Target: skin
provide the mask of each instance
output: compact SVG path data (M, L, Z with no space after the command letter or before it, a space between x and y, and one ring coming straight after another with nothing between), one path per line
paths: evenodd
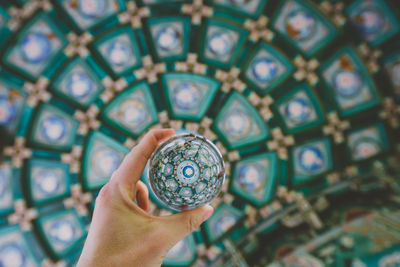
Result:
M210 205L172 215L159 217L153 216L148 213L150 209L147 186L139 180L149 158L160 142L173 135L175 130L169 129L160 130L152 130L144 136L141 142L130 151L126 156L107 184L102 187L96 200L92 221L84 247L78 263L77 267L102 266L116 266L120 267L127 266L160 266L169 250L178 242L197 228L212 215L213 209ZM137 200L137 205L133 202Z

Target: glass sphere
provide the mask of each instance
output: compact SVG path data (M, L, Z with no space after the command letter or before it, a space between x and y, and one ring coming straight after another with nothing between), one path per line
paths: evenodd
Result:
M149 169L149 180L151 189L159 200L169 208L175 211L189 210L203 206L211 202L219 193L222 187L225 177L225 168L223 159L217 147L205 137L193 134L180 134L172 137L161 144L153 154L150 160Z

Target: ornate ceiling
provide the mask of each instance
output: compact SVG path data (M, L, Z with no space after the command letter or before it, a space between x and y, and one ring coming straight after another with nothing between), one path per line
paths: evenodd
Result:
M200 229L176 245L168 254L164 264L171 266L266 266L369 266L394 266L400 262L398 252L400 240L399 188L400 50L399 4L394 0L321 1L317 0L219 0L211 1L147 0L133 1L111 0L3 0L0 4L0 118L2 153L0 164L0 266L70 266L77 262L90 222L95 197L125 155L150 128L171 127L180 132L200 133L214 142L223 154L228 174L223 190L214 203L216 212ZM171 212L151 194L153 215L165 215ZM144 173L142 179L146 184L148 177ZM175 189L164 184L171 193Z

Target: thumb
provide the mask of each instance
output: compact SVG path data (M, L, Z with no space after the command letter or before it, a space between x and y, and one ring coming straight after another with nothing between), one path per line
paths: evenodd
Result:
M207 205L202 207L192 210L181 212L173 215L162 217L163 221L161 228L163 229L163 233L166 234L169 242L167 243L174 245L185 237L200 227L200 225L212 215L214 211L214 207Z

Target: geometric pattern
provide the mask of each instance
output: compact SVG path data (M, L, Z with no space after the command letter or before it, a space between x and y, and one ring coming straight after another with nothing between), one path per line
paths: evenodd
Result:
M398 214L400 135L400 11L396 0L286 0L280 1L256 0L125 0L3 0L0 7L0 265L53 266L73 266L79 257L90 222L97 194L132 147L152 128L172 127L179 133L193 133L205 136L218 147L224 160L226 177L221 192L212 203L215 208L214 215L195 232L177 244L168 254L164 263L168 266L218 266L233 265L266 266L273 262L279 266L304 263L326 266L366 265L379 266L398 259L395 243L400 243ZM167 215L171 213L150 191L152 215ZM147 169L141 179L148 183Z

